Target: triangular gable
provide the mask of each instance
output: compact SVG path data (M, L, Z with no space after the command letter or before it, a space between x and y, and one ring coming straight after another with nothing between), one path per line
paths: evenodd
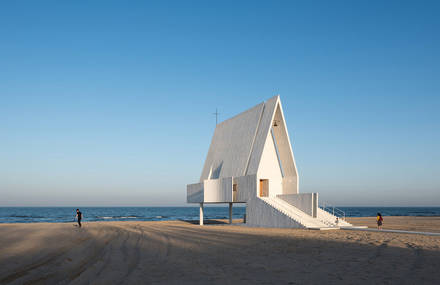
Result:
M278 157L284 177L283 178L283 194L291 194L298 193L298 176L296 166L290 141L279 96L276 96L266 101L263 113L253 147L246 173L248 175L257 174L261 166L261 159L269 136L273 138L278 152ZM276 126L273 125L276 121Z
M273 134L276 140L277 146L280 162L282 166L284 174L283 183L283 194L294 194L298 193L298 175L296 165L292 148L288 133L287 127L285 121L280 99L277 106L275 112L274 119L277 123L277 127L273 127Z

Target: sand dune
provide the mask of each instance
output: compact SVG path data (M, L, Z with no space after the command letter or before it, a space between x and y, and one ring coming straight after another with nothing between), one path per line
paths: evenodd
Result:
M87 223L80 229L70 224L0 224L0 284L149 284L154 283L177 284L330 284L413 284L417 283L440 284L440 239L436 237L387 233L344 231L310 231L306 230L253 228L225 225L208 225L202 227L184 222L103 222Z

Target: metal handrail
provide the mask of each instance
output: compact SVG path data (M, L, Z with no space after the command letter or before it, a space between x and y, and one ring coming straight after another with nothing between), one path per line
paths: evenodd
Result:
M340 209L337 208L325 202L321 202L319 206L319 208L320 208L325 211L331 214L332 214L337 217L343 219L341 220L345 220L345 212Z

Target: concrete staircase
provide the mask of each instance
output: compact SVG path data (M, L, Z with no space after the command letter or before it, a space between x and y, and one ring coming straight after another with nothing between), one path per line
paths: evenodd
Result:
M341 227L349 227L352 225L341 219L340 218L336 225L336 216L333 215L319 208L318 207L317 217L315 218L309 215L290 204L286 201L276 197L258 197L264 202L271 207L276 210L281 214L286 216L303 227L309 229L317 229L321 230L334 229L338 229Z

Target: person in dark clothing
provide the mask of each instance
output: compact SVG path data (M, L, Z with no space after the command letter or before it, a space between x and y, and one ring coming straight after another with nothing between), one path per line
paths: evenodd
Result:
M81 225L82 213L78 210L80 209L76 209L76 213L77 213L76 217L78 222L79 227L81 227Z

